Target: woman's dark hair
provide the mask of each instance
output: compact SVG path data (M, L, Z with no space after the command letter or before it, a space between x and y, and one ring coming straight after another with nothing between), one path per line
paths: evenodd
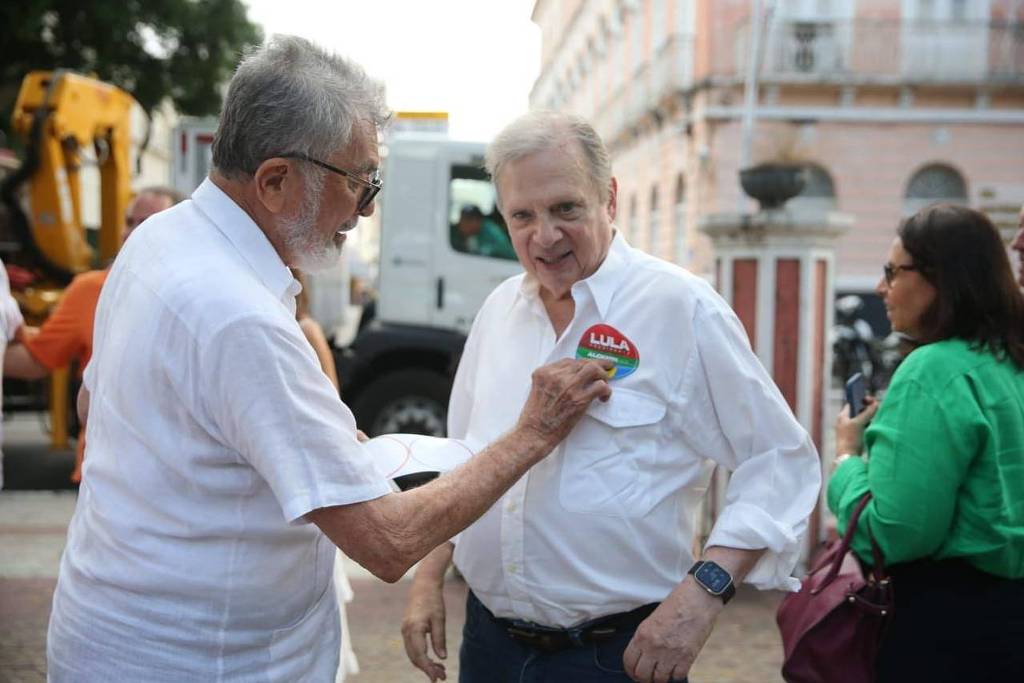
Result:
M986 349L999 358L1009 357L1019 369L1024 369L1024 298L1014 278L1004 244L997 230L984 214L963 206L940 204L923 209L904 221L898 231L904 250L910 254L917 269L937 290L937 296L922 318L920 343L928 343L950 338L959 338L972 342L973 347Z

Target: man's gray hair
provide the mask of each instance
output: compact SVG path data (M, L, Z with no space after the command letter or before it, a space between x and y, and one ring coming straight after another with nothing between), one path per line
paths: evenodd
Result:
M485 156L485 167L496 185L505 164L528 155L557 147L569 142L575 142L582 153L583 171L598 192L602 202L607 201L612 173L609 154L601 138L590 124L582 117L572 114L543 110L536 110L523 115L504 128L488 147Z
M212 149L213 166L224 176L238 181L252 176L264 160L286 153L304 154L324 160L349 144L354 125L367 122L379 128L389 119L382 84L370 78L360 66L340 56L329 53L306 40L295 36L278 35L244 56L229 84Z

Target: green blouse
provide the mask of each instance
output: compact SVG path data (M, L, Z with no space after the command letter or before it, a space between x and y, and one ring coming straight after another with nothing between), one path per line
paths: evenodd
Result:
M871 557L868 535L869 526L888 565L928 557L938 559L961 557L983 571L1005 577L1024 578L1024 375L1010 360L998 361L991 353L972 349L965 341L953 339L927 345L914 350L900 366L876 416L865 432L866 460L851 457L839 466L828 485L828 504L844 530L859 499L870 490L874 496L859 521L853 544L855 552L867 562Z

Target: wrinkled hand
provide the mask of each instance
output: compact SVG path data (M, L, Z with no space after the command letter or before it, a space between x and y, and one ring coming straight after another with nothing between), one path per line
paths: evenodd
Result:
M841 455L846 453L857 454L861 453L863 433L867 425L877 412L881 402L870 396L865 398L865 408L856 416L850 417L850 406L845 403L838 415L835 423L836 453Z
M666 683L670 681L684 679L711 633L718 614L724 606L721 599L711 595L688 580L681 585L640 625L626 649L623 658L625 672L631 679L640 683Z
M610 361L563 359L536 369L532 374L532 388L519 420L519 426L536 432L551 443L556 444L565 438L585 412L594 399L605 401L611 396L611 389L608 383L608 373L615 365Z
M427 643L428 634L435 655L441 659L447 658L445 628L445 609L442 588L438 586L418 585L414 582L411 589L401 627L406 654L412 664L425 673L432 683L438 680L446 680L445 665L430 658Z

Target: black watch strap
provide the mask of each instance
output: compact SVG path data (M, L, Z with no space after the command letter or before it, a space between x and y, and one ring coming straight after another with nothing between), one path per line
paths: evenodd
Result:
M697 584L711 594L722 599L723 604L727 604L735 594L736 590L731 574L715 562L702 560L694 563L687 574L693 575Z

